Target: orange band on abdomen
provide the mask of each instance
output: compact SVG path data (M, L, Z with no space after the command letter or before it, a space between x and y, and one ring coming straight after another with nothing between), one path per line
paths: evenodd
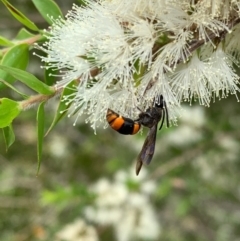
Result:
M119 130L122 126L124 123L124 119L120 116L114 120L110 123L110 126L115 130Z
M141 126L140 124L136 123L134 123L134 126L132 134L136 134L139 130Z

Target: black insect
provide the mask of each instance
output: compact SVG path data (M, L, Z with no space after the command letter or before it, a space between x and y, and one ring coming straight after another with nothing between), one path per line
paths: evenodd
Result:
M150 106L145 112L141 112L138 119L134 120L121 116L109 108L106 116L109 124L112 128L122 134L136 134L139 130L142 125L150 129L148 133L144 143L141 151L138 156L137 160L136 169L136 174L138 175L140 171L143 164L147 164L148 165L151 161L154 154L155 148L157 128L158 128L158 124L161 120L161 124L159 130L161 129L165 120L165 115L166 117L167 127L169 127L169 120L167 106L164 100L161 94L157 103L156 101L151 108Z

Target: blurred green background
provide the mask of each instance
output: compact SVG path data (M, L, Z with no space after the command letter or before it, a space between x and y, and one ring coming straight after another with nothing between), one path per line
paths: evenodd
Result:
M144 168L138 177L133 176L135 159L141 149L147 130L135 136L122 136L110 129L99 129L96 136L92 129L84 122L84 118L80 119L77 126L73 126L74 119L65 119L45 138L43 156L40 172L37 176L37 157L36 153L37 141L35 121L36 117L36 109L29 110L21 114L20 118L14 121L13 126L16 133L16 141L7 153L2 136L0 140L0 241L7 241L68 240L72 241L99 240L116 240L125 241L129 240L194 241L235 241L240 240L240 192L239 183L240 161L239 154L240 134L239 125L240 121L239 104L235 96L230 96L220 101L217 98L210 108L202 107L195 103L191 106L185 105L181 111L182 116L177 125L168 129L164 128L158 134L156 146L156 153L150 166ZM139 226L138 219L133 222L126 223L124 217L133 213L131 207L137 207L139 213L146 208L153 210L155 219L146 219L147 225L158 232L156 237L148 237L138 233L149 231L144 229L145 225ZM0 31L2 36L13 38L21 26L1 4L0 11ZM31 1L23 0L10 2L23 12L40 27L45 28L49 27L37 12ZM41 78L42 72L38 58L32 55L28 70ZM57 100L51 100L47 105L48 115L46 121L50 126L57 104ZM125 214L121 220L111 222L110 210L118 210ZM84 235L92 230L84 228L78 232L82 223L75 220L81 220L86 225L91 225L96 235L88 239ZM106 219L105 224L94 211L90 216L89 212L94 206L95 210L103 208L109 214L104 214ZM71 8L73 1L57 1L65 15ZM15 93L5 89L0 95L18 99ZM104 202L99 205L100 187L105 179L105 192L101 192ZM142 203L139 207L134 200L137 196ZM112 199L109 203L105 199L109 194ZM124 202L120 202L119 194L124 196ZM124 222L127 226L119 233ZM133 230L137 225L140 231ZM118 192L119 182L122 190ZM124 238L125 231L129 235ZM64 230L68 235L63 234Z

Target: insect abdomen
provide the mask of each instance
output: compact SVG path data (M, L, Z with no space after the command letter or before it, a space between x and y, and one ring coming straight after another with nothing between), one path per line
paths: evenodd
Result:
M124 117L121 116L110 109L108 109L107 116L107 120L112 129L113 129L124 135L129 135L136 134L139 130L141 126L138 122L132 120L132 119Z

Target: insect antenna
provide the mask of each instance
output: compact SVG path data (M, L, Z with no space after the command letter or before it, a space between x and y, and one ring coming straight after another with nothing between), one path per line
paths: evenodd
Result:
M169 127L169 118L167 106L165 101L163 102L164 108L164 114L166 111L166 117L167 127Z
M161 110L162 114L162 119L161 124L159 130L161 130L165 119L165 113L164 109Z

